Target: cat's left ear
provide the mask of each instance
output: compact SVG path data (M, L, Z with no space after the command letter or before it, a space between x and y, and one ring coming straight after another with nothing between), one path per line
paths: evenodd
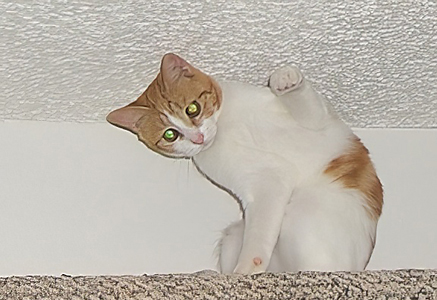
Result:
M193 68L190 64L180 57L171 53L167 53L163 58L161 64L161 73L163 77L165 83L169 83L170 84L174 82L182 76L188 77L192 77L194 75Z
M116 126L130 131L136 134L139 130L139 122L148 112L150 108L139 106L127 106L122 108L115 110L108 114L106 120L110 123Z

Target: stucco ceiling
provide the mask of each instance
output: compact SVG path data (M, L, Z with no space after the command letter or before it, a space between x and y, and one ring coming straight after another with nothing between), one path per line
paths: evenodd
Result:
M380 0L362 2L337 0L331 1L224 1L147 0L137 1L0 1L0 91L0 120L27 120L101 122L110 109L127 104L139 95L156 74L161 56L167 52L176 52L205 71L221 79L238 80L260 85L266 84L268 76L275 68L290 62L297 63L315 84L316 88L328 97L346 122L355 127L437 127L437 10L435 1Z

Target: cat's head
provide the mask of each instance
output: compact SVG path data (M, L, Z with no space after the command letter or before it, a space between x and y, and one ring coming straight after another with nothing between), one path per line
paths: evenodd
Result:
M212 78L200 71L175 54L166 54L162 59L160 71L155 80L151 83L143 94L135 101L124 107L111 112L107 117L107 121L114 125L135 133L142 142L152 150L167 157L178 158L189 158L208 148L212 143L215 137L217 129L216 124L221 105L222 96L220 87Z

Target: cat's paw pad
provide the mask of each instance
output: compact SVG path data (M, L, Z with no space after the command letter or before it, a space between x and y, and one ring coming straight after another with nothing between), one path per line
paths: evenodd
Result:
M266 265L260 257L256 257L251 260L253 261L249 261L246 263L241 263L237 264L236 269L235 267L234 273L239 274L247 274L245 275L257 274L262 273L266 271Z
M255 257L253 260L254 265L257 266L258 266L262 264L262 259L259 257Z
M286 66L277 70L270 76L269 81L269 86L271 90L275 95L280 96L285 94L293 90L294 90L300 86L304 78L301 72L297 67L293 66Z

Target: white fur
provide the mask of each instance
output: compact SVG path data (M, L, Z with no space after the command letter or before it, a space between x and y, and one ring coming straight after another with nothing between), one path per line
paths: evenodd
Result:
M220 269L225 273L233 272L250 274L267 271L334 270L364 270L372 251L375 237L376 221L370 219L366 212L363 196L358 191L348 190L328 178L323 172L330 161L344 153L350 144L353 133L333 112L322 96L315 92L304 78L297 89L292 83L291 90L276 97L269 89L240 83L221 83L223 94L222 110L216 126L220 129L215 133L215 116L200 129L208 141L214 140L208 150L198 152L199 147L189 153L197 153L193 158L194 163L209 179L226 188L240 199L245 210L245 219L230 226L226 231L220 243ZM289 69L281 69L275 74L278 79L271 78L270 84L273 90L291 88L283 83L283 78L289 76ZM254 258L261 258L262 264L254 264Z

